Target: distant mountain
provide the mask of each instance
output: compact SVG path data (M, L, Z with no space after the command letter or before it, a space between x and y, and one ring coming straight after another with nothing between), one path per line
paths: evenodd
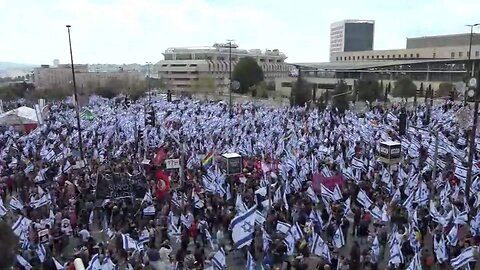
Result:
M27 64L23 64L10 62L0 62L0 70L19 70L32 68L36 66L38 65Z

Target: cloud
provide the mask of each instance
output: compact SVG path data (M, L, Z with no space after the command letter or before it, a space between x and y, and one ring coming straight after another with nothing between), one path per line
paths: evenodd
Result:
M456 33L469 31L462 25L475 22L476 12L480 7L479 0L464 0L460 2L451 0L394 0L390 1L376 0L361 1L345 0L328 1L308 0L289 1L279 0L77 0L34 0L12 1L0 0L0 25L4 25L0 33L0 60L30 63L48 63L55 57L68 62L69 56L65 24L71 24L73 48L75 61L81 63L106 63L155 62L162 59L162 53L167 47L206 46L234 38L241 48L277 48L287 54L289 62L327 61L329 53L329 27L332 22L345 19L372 19L376 21L375 32L375 49L405 48L405 37L410 36Z

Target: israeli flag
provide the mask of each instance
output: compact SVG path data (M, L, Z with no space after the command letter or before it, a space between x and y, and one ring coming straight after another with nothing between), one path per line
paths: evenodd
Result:
M0 198L0 217L1 217L5 216L8 210L7 209L4 205L2 200Z
M239 213L243 213L247 211L248 209L245 203L244 203L240 194L237 194L235 206L236 206L236 211Z
M255 220L256 224L260 225L260 226L264 224L266 220L265 216L258 210L256 212L256 218Z
M30 203L30 206L35 209L51 204L51 202L50 195L46 194L44 194L41 198L37 200Z
M39 259L42 263L44 262L46 258L47 252L43 244L39 244L36 251L37 254Z
M154 206L152 205L150 205L143 209L143 215L146 216L154 216L156 211Z
M141 244L145 244L149 242L149 231L147 229L143 229L141 233L138 241L140 245Z
M477 236L480 235L480 210L476 215L470 222L470 230L473 236Z
M336 231L334 237L333 242L334 246L338 249L342 248L345 244L345 240L344 238L343 231L342 231L340 226L339 226Z
M316 204L320 202L317 196L311 186L307 189L307 195L314 204Z
M364 208L368 209L373 203L373 202L368 196L365 191L361 189L358 194L357 197L357 202L363 206Z
M256 268L256 264L250 252L248 250L247 252L247 259L246 270L255 270Z
M23 203L17 199L18 198L12 196L12 197L9 203L11 209L14 210L22 210L24 207Z
M57 270L65 270L65 268L66 267L62 266L63 265L59 263L58 260L56 260L53 256L52 258L54 263Z
M225 252L223 248L220 248L215 254L211 260L213 265L213 269L216 270L225 270L226 268L226 257Z
M312 236L311 251L311 253L316 255L318 256L322 256L323 252L323 245L325 244L321 236L314 232Z
M476 260L475 258L475 254L478 249L477 247L469 247L465 249L464 249L461 254L451 260L450 263L454 270L456 270L466 265L470 262L472 262Z
M454 225L451 229L447 236L447 240L448 244L452 246L456 246L458 242L458 225Z
M371 256L373 263L377 263L379 259L380 251L380 246L378 238L378 236L375 236L375 238L372 244L371 251Z
M150 188L145 194L143 199L142 200L142 204L145 203L151 204L153 202L153 198Z
M448 257L445 242L444 235L442 235L439 241L436 241L436 239L434 239L434 252L436 256L437 261L440 263L446 262L448 259Z
M199 209L203 208L205 204L204 202L199 196L196 192L193 192L193 197L194 207L198 209Z
M401 251L400 244L399 246L398 240L395 239L391 244L390 253L389 265L396 266L400 265L400 264L404 263L404 259L403 254Z
M422 266L420 254L421 253L417 252L410 263L407 269L405 270L422 270Z
M289 234L293 236L294 240L297 241L303 238L303 233L301 228L297 221L293 226L292 225L289 231Z
M138 245L136 241L129 236L125 234L122 234L121 236L122 242L122 246L125 251L127 251L133 249L138 250Z
M254 228L256 216L256 209L257 205L255 205L247 211L236 216L231 222L230 227L232 231L232 238L234 242L234 248L239 249L245 246L249 246L253 240L254 232Z
M264 253L268 252L269 248L269 243L272 241L270 237L266 231L265 231L262 226L262 243L263 251Z
M86 269L87 270L100 270L101 268L101 264L99 258L99 254L95 254L91 259Z
M291 225L285 222L279 221L277 221L276 231L284 234L287 234L291 227Z
M23 266L26 270L31 270L32 268L32 267L29 262L22 257L23 256L17 255L16 256L17 262Z

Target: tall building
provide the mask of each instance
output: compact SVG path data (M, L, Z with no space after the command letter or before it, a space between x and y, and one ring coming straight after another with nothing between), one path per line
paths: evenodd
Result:
M230 50L227 44L220 44L216 43L211 47L168 48L163 54L165 59L156 63L154 69L157 73L159 78L163 79L169 88L173 90L190 90L193 84L201 78L207 76L213 79L218 89L227 89L228 85L229 71L229 54ZM285 63L286 56L277 49L262 51L258 49L244 50L246 49L238 49L236 45L232 44L231 55L232 53L232 71L241 58L250 57L254 58L263 70L266 82L273 82L274 78L286 76L290 72L291 66Z
M374 20L342 20L344 21L336 22L331 24L330 37L330 59L331 61L334 53L345 52L362 51L373 50L374 38Z

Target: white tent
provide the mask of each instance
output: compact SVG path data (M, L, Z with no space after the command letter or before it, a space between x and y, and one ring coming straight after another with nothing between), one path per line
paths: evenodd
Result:
M4 113L0 114L0 125L23 125L38 124L38 123L37 115L35 109L24 106L8 111Z

